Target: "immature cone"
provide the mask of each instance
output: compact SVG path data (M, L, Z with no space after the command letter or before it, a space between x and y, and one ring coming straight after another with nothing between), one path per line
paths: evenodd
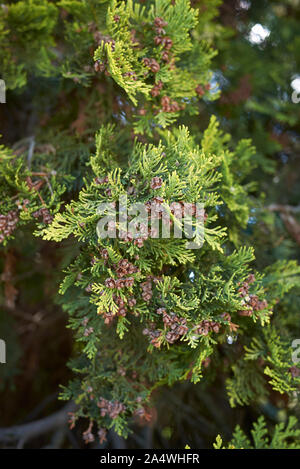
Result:
M97 404L97 406L101 409L100 412L101 416L103 417L107 415L111 418L114 419L118 417L118 415L126 410L126 407L121 402L117 401L109 401L105 399L101 396Z
M150 68L153 73L157 73L160 69L160 65L158 63L155 59L151 59L149 65Z
M6 237L10 236L15 229L17 225L19 219L18 214L17 212L12 210L6 215L1 215L0 213L0 243L4 241Z
M98 435L100 444L103 444L106 440L107 432L104 428L100 428L98 432Z
M300 369L296 366L294 366L289 369L289 370L293 378L296 378L300 376Z
M161 90L163 86L163 83L160 79L159 82L155 85L154 86L151 90L151 92L150 90L152 96L155 97L159 95L160 94L160 90Z
M167 26L168 24L167 22L163 20L164 19L160 17L156 17L154 20L154 26L157 28L161 28Z
M143 301L149 302L151 299L153 294L152 291L152 286L151 279L147 279L147 281L140 284L140 285L142 289L142 298L145 300Z
M83 435L83 439L86 444L94 442L95 438L93 434L90 432L84 432Z
M93 422L90 422L89 426L85 432L83 432L82 437L83 435L83 439L86 444L94 442L95 438L92 432Z
M150 59L146 57L146 58L143 59L143 62L146 67L150 68L153 73L157 73L160 70L160 66L158 62L153 58Z
M195 90L199 97L202 97L205 93L205 92L202 86L201 85L197 85L197 88L196 86Z
M197 334L206 336L209 332L212 332L219 333L220 329L220 324L214 321L207 320L203 320L200 324L197 325L196 330L195 330Z
M163 61L165 62L169 62L170 58L169 59L169 55L167 51L163 51L162 56L161 56Z
M115 288L115 280L111 278L107 278L105 281L105 286L109 288Z
M36 218L38 218L42 216L44 224L51 224L53 220L53 216L50 214L48 209L44 207L42 208L41 208L37 211L33 213L33 217Z
M155 190L161 188L162 186L163 181L162 178L158 177L153 177L150 184L151 189Z
M164 39L163 37L162 43L165 48L165 49L169 50L171 49L173 45L173 41L169 37L165 37Z

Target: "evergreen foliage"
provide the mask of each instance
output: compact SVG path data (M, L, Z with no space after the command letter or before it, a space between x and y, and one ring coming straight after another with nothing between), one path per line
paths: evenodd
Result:
M222 447L222 439L219 435L214 446L215 449L272 449L299 449L299 435L300 437L299 429L296 429L297 421L296 417L292 417L291 416L286 426L283 422L275 425L274 432L271 438L268 434L268 430L263 415L255 422L251 431L251 442L238 425L236 428L233 437L227 447Z
M285 42L290 38L289 61L281 71L277 63L282 55L282 42L272 56L269 43L256 49L247 39L249 23L244 23L238 41L233 38L234 28L217 20L221 1L157 0L138 1L94 0L21 0L0 6L0 71L7 88L7 110L19 105L29 114L27 131L10 130L0 148L0 238L4 272L8 254L29 245L34 257L40 254L41 243L60 253L48 290L51 303L68 314L68 325L73 335L73 351L69 366L74 377L62 387L61 400L72 400L78 405L70 417L71 427L83 417L90 423L82 438L92 444L98 432L101 444L110 429L127 438L135 422L150 422L159 389L181 383L205 393L208 386L220 386L232 408L247 406L259 413L265 404L282 395L286 401L286 423L268 424L261 415L253 427L250 439L238 425L228 446L218 436L214 448L299 448L299 403L300 367L292 359L294 339L300 338L299 311L300 266L297 260L297 240L286 221L266 206L274 200L270 182L279 170L274 155L280 144L271 139L268 125L287 125L296 139L296 105L279 100L276 85L284 95L285 77L294 73L298 41L295 37L296 19L279 14L274 7L267 26L279 29ZM158 230L169 226L171 237L151 237L147 228L133 239L118 218L115 229L124 236L100 238L98 225L107 213L121 215L120 199L130 207L138 202L154 209ZM171 230L180 224L183 200L192 206L192 226L196 230L195 203L202 204L203 240L201 249L188 249L188 237L176 238ZM250 75L254 91L250 99L235 102L226 80L234 87L242 73ZM11 371L3 377L4 384L18 372L19 348L16 344ZM259 81L266 57L274 88L267 95L270 79ZM7 307L7 290L0 295ZM221 72L221 62L227 63L228 71ZM283 240L280 248L276 245L279 232ZM252 133L245 124L248 113ZM23 100L32 102L28 112ZM106 205L106 213L98 209Z

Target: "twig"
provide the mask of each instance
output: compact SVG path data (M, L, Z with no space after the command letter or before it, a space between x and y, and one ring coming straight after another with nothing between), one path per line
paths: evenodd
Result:
M38 417L41 412L51 403L58 398L58 393L56 392L49 395L32 410L29 415L28 414L22 424L27 423L34 419Z
M292 213L300 213L300 206L293 206L285 205L273 204L266 208L271 211L279 211L282 220L286 228L289 233L294 239L299 246L300 244L300 225L296 219L292 215Z
M300 213L300 205L296 206L285 205L279 204L272 204L265 208L270 211L289 212L296 213Z
M35 140L34 136L31 136L29 142L30 140L28 152L27 159L28 168L30 169L31 167L31 163L34 151L35 144Z
M11 428L0 428L0 441L7 444L11 444L16 443L18 449L23 448L25 443L29 440L39 436L43 434L48 433L66 425L68 418L68 412L74 411L75 405L72 401L59 411L49 416L39 420L22 425L10 427Z
M50 191L52 198L54 195L54 193L51 185L47 176L44 176L44 178L46 181L48 187Z

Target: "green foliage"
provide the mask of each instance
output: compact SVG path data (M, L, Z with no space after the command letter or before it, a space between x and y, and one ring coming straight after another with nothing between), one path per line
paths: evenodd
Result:
M68 295L68 289L73 293L62 303L71 316L71 326L76 332L77 341L83 344L82 352L87 356L87 361L80 360L73 368L86 375L85 380L73 387L72 398L81 403L80 415L96 415L96 397L91 404L87 389L93 388L93 395L125 403L127 418L138 411L143 393L145 405L149 397L141 384L146 380L153 387L185 378L189 375L193 383L201 380L205 361L211 355L230 337L238 332L247 344L249 340L248 330L255 330L257 336L268 337L266 325L269 321L274 290L268 297L268 278L258 277L251 289L251 297L269 298L264 307L252 313L253 325L248 324L249 319L240 314L244 303L239 294L239 288L249 275L249 264L254 258L252 249L241 248L229 254L225 248L228 238L223 227L218 226L219 215L216 207L224 205L223 196L227 181L231 179L230 166L237 156L227 149L223 134L217 131L217 121L213 119L203 138L201 147L194 144L186 128L180 128L173 134L169 133L157 146L135 142L124 168L120 167L104 173L105 162L109 159L107 141L102 137L111 130L103 128L97 136L97 150L90 163L94 171L79 194L78 200L66 206L64 212L56 214L53 222L43 233L44 239L59 242L71 236L81 243L80 255L68 270L60 292ZM158 196L164 205L184 199L203 203L207 217L204 233L204 244L201 249L191 250L185 248L186 241L172 237L168 239L146 238L140 248L133 242L115 238L97 239L97 224L103 215L97 210L100 203L117 204L120 196L126 195L129 210L132 203L148 203ZM247 404L267 394L262 368L257 362L258 357L264 359L263 353L251 354L250 347L239 361L231 360L232 378L228 378L228 391L231 404ZM270 339L264 345L267 365L264 370L275 390L290 392L295 390L289 370L291 366L290 360L284 362L282 356L289 357L290 350ZM157 312L162 308L184 320L187 328L179 343L173 344L168 339L169 331ZM134 265L133 285L116 288L118 263L125 258ZM131 341L139 342L139 358L144 367L141 371L135 357L134 367L138 373L135 392L127 378L120 378L117 371L124 368L127 377L133 365ZM235 193L247 199L247 191L234 180L237 191L227 198L223 213L224 219L233 219L236 211ZM107 418L96 421L101 427L113 425L122 435L127 433L125 420L113 419L109 424ZM202 334L198 328L202 321L214 321L217 333ZM141 285L154 279L149 300L141 295ZM149 327L158 335L149 344L143 337L143 331ZM154 191L151 187L151 180L156 177L160 178L161 186ZM289 276L300 272L292 263L286 270ZM100 354L108 354L102 364L95 358ZM119 299L124 305L124 314L120 312ZM136 301L133 310L129 303L132 298ZM185 368L187 362L194 364L190 369ZM94 378L96 362L98 383ZM113 288L107 285L108 280L113 280ZM236 226L243 220L236 216ZM247 144L245 154L250 158ZM115 136L112 146L118 144ZM193 274L192 281L189 276L192 268ZM111 363L106 369L108 357ZM248 170L247 160L243 166ZM213 137L214 147L210 144Z
M197 10L191 8L186 0L179 0L173 4L166 0L154 0L149 7L140 5L130 0L126 2L113 1L107 12L107 25L108 37L103 37L101 43L94 56L98 68L105 70L126 93L138 110L138 121L134 124L135 132L140 133L148 132L151 136L154 126L166 127L178 118L180 109L193 114L197 113L196 99L197 95L197 86L200 87L200 96L205 95L207 99L216 99L218 93L213 90L209 92L211 73L209 69L211 61L215 54L207 41L191 42L191 34L197 23ZM155 22L162 18L164 22L162 26L157 26Z
M8 2L0 8L0 70L8 91L5 115L17 115L17 125L7 124L8 132L0 149L0 241L4 262L9 249L23 251L30 245L30 255L44 265L40 245L59 250L59 260L43 268L51 277L47 286L56 309L67 314L73 340L73 353L69 365L74 377L63 389L60 399L76 401L77 409L71 417L74 424L80 417L88 418L94 432L114 429L119 435L127 437L138 420L150 421L152 407L158 399L158 389L181 383L197 394L208 395L211 386L236 409L248 408L250 419L264 401L284 407L299 416L298 396L300 381L300 367L292 360L292 340L299 338L299 287L300 269L298 261L299 227L296 220L299 190L292 166L280 167L276 153L280 148L277 132L288 135L288 156L297 148L296 110L286 98L297 61L296 19L261 1L259 9L271 31L275 24L280 32L260 45L249 42L249 31L258 18L250 4L248 21L239 14L229 28L224 10L238 8L220 1L156 0L139 1L93 0L29 1ZM295 417L269 428L261 416L248 437L238 426L227 448L299 448L299 434ZM154 207L157 236L141 225L135 238L121 217L127 209L129 224L135 221L134 203L146 208L146 220ZM174 228L180 228L183 202L190 203L193 246L187 232L176 238ZM18 372L19 340L12 334L15 351L12 367L4 374L4 384ZM277 200L293 207L278 211L268 205ZM289 40L288 60L283 60L282 39ZM101 227L109 227L117 236L100 237ZM196 203L201 205L201 229L199 233ZM270 174L282 182L277 194ZM7 291L0 292L2 305L6 302ZM7 312L4 306L0 324L6 321ZM220 435L214 447L224 448ZM17 279L24 289L22 273ZM0 278L7 283L7 274Z
M52 33L57 21L57 10L54 4L45 0L28 0L27 2L21 1L8 5L2 5L0 12L0 29L1 33L0 46L1 54L0 52L1 72L6 82L6 87L12 89L24 86L26 84L28 72L32 73L34 71L39 74L47 74L53 55L50 50L50 46L54 45Z
M266 421L262 415L255 424L254 422L253 428L251 431L251 441L239 426L237 426L234 432L232 440L224 448L222 439L219 434L214 445L215 449L300 449L300 430L297 426L297 419L294 417L290 417L287 423L282 422L275 425L274 431L269 436Z
M45 153L41 153L38 158L31 161L30 142L27 155L22 147L24 153L19 156L13 155L11 150L1 146L0 151L0 174L1 178L0 189L3 195L1 202L2 207L1 214L5 216L12 211L18 220L18 225L21 226L31 222L40 221L37 226L38 230L45 226L45 214L42 222L42 209L50 217L59 210L61 203L62 196L66 190L66 185L73 181L71 176L59 173L54 169L54 165L49 156L48 149L45 147ZM13 232L4 239L4 245L13 236Z

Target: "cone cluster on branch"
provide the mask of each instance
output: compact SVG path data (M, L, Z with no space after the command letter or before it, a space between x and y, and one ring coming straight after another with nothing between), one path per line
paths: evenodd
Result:
M19 218L18 213L16 210L10 210L6 215L0 214L0 243L1 243L14 232L18 223Z
M112 419L116 419L120 413L124 412L126 410L126 406L120 402L118 401L110 401L102 397L101 397L97 403L97 405L100 409L101 416L103 417L107 415Z
M249 291L250 285L255 282L255 278L254 274L250 274L247 280L239 287L238 291L240 296L243 299L242 302L244 309L238 312L240 316L252 316L253 311L260 311L267 308L268 304L266 300L259 300L258 295L250 294Z

